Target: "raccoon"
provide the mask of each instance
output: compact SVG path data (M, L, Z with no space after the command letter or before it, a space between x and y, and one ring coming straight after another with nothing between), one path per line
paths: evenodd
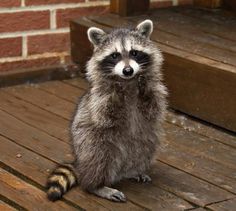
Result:
M166 99L167 91L162 81L161 67L163 60L162 54L155 44L150 40L150 36L153 30L153 24L151 20L145 20L132 29L125 28L115 29L108 34L101 29L94 27L89 28L87 32L89 41L93 44L94 48L93 54L86 67L86 75L91 87L79 102L71 126L72 144L74 152L75 160L73 164L60 166L54 170L48 179L48 198L53 201L59 199L72 187L76 184L80 185L82 189L96 195L113 201L122 202L126 201L125 195L119 190L112 188L113 185L123 179L134 179L140 182L151 182L151 178L146 174L149 168L162 134L162 124L166 110Z

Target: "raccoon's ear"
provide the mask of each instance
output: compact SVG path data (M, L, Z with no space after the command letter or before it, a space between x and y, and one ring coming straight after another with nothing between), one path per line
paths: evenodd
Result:
M106 33L101 29L94 27L90 27L87 32L88 38L90 42L94 45L98 45L101 41L103 37Z
M149 38L153 30L153 22L151 20L147 19L148 20L145 20L139 24L137 25L136 30L142 35L148 38L148 36Z

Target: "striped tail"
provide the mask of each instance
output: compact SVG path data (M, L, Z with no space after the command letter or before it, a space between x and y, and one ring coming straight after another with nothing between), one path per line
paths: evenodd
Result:
M48 187L47 195L49 200L54 201L61 199L64 194L70 189L77 184L77 181L76 176L73 170L73 166L70 164L66 164L64 165L58 166L51 174L48 178L47 183L47 189Z

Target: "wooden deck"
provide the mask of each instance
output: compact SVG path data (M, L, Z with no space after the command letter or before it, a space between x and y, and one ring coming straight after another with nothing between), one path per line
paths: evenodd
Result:
M58 163L71 160L71 151L69 143L68 125L79 96L83 93L87 87L86 81L80 78L71 80L57 81L51 81L38 84L19 85L0 89L0 177L0 210L101 210L168 210L194 210L198 211L205 210L235 210L236 204L236 167L235 163L236 157L236 136L226 132L176 113L170 111L165 122L166 138L162 142L159 152L158 159L151 170L152 184L138 184L128 181L122 182L116 186L128 196L128 203L114 203L83 192L77 187L65 195L64 199L55 203L50 202L46 199L45 188L45 182L50 170Z

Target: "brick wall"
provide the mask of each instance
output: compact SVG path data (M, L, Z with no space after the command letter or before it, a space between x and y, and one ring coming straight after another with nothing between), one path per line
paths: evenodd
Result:
M69 40L69 21L72 19L87 15L100 14L106 14L109 10L109 0L0 0L0 71L9 71L13 70L31 68L55 65L64 65L69 62L70 43ZM192 0L152 0L151 8L163 7L181 4L190 4Z

